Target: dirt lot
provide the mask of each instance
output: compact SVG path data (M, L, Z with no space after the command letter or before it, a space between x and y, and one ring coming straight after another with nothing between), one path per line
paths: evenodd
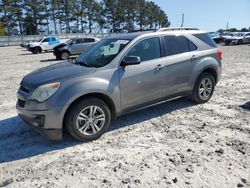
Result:
M223 51L223 76L217 87L213 97L207 104L197 105L186 99L182 99L166 103L119 118L113 125L109 132L96 142L80 143L67 136L60 142L51 142L44 139L38 134L26 127L24 123L17 117L15 112L16 92L22 77L31 71L56 62L52 54L48 53L34 55L18 47L4 47L0 48L0 140L0 186L17 187L78 187L193 187L250 187L250 116L249 105L244 105L245 109L240 106L250 101L250 46L246 45L234 46L220 47Z

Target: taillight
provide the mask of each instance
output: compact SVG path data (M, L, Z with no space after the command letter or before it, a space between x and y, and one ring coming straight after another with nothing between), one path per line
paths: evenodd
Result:
M220 50L217 51L217 56L218 56L221 61L222 59L222 51Z

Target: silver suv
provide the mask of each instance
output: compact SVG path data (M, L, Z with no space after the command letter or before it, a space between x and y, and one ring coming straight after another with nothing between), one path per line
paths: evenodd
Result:
M86 38L75 38L71 39L64 43L56 45L53 49L53 53L56 57L56 59L61 59L66 60L64 59L69 59L69 57L75 55L79 55L85 52L86 51L98 42L100 41L100 39L93 37L90 37Z
M43 68L31 73L23 78L18 94L17 110L20 117L22 119L34 128L50 139L62 139L63 128L66 128L71 135L79 140L91 140L99 138L103 133L107 131L112 121L117 117L127 113L178 97L190 96L196 103L204 103L208 101L213 94L214 88L221 76L221 59L222 53L218 49L216 45L205 32L197 30L166 30L168 31L143 32L117 35L104 39L91 48L85 53L81 55L73 62L64 62L56 64Z

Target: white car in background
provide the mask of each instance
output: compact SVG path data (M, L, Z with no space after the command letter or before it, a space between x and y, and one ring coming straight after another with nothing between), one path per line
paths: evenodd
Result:
M41 53L43 51L52 51L55 46L68 40L68 39L63 40L59 40L59 38L55 36L47 36L42 38L38 41L29 43L26 48L34 54Z
M250 43L250 32L240 32L230 37L228 37L224 39L224 43L227 45L234 44L243 44Z

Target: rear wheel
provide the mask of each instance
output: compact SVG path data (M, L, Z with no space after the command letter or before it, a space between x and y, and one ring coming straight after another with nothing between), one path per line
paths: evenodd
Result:
M209 73L205 73L207 72L203 73L202 73L197 80L192 94L192 98L195 102L200 103L207 103L205 102L209 101L213 94L215 85L215 80L213 76Z
M240 39L240 41L239 39L237 44L240 45L244 42Z
M70 55L69 52L65 51L61 53L60 58L64 60L65 60L69 59Z
M106 132L109 127L111 123L111 113L106 103L105 104L102 100L95 98L86 98L77 103L73 106L72 107L66 115L66 116L65 122L67 127L68 132L75 138L82 141L87 141L94 140L99 138Z

